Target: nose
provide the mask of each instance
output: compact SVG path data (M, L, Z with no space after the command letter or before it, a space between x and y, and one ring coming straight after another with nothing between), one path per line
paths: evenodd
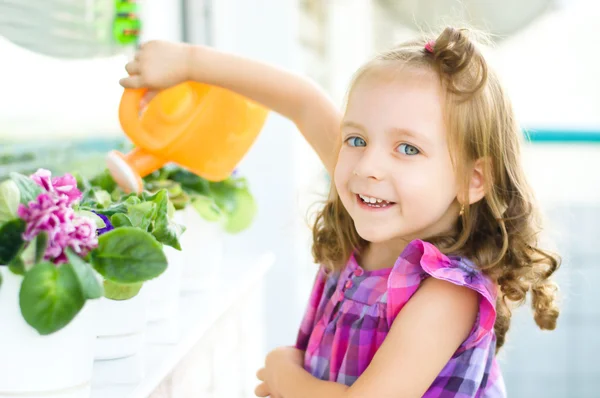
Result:
M386 163L384 154L377 150L376 146L370 146L362 153L361 157L357 163L353 173L354 175L375 180L382 180L385 175Z

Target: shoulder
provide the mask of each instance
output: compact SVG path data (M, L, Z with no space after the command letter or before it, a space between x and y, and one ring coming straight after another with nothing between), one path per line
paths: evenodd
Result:
M413 306L422 305L429 305L431 311L435 311L434 306L444 311L465 311L465 317L474 316L477 318L470 321L473 336L469 338L473 343L477 343L486 335L490 335L493 331L496 315L496 309L497 287L473 262L466 258L455 256L448 256L440 252L433 244L419 240L415 240L408 245L396 262L388 281L388 316L390 325L402 309L410 300ZM417 297L426 297L426 300L416 300Z
M420 285L426 278L431 277L456 285L469 287L494 302L497 294L496 285L470 260L465 257L444 255L437 247L430 243L419 240L413 240L405 249L397 260L392 270L388 284L392 287L402 284L408 286L412 284Z

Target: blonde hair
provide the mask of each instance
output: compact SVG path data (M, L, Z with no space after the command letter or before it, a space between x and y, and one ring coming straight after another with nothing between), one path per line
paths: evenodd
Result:
M445 254L461 255L470 259L499 286L495 331L497 339L497 351L503 344L510 325L511 309L524 303L527 292L531 292L535 321L541 329L551 330L555 328L559 312L556 302L557 285L548 278L559 268L560 257L538 247L539 219L532 191L526 180L520 159L522 132L515 119L512 106L497 77L489 67L466 30L447 27L433 42L424 39L407 42L379 55L365 65L356 73L351 88L365 75L383 69L409 67L429 69L437 73L445 90L445 114L449 137L449 145L457 176L465 176L459 182L463 197L467 197L471 169L477 160L482 160L487 192L482 200L471 205L465 204L465 211L457 222L456 228L445 235L424 239L434 244ZM359 236L332 183L330 196L323 209L318 214L313 227L314 239L312 251L315 261L330 270L342 269L353 250L363 250L368 243Z

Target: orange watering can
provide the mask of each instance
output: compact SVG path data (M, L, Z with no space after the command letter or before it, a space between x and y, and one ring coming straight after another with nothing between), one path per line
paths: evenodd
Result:
M269 110L240 95L222 88L194 82L186 82L160 92L150 101L144 113L140 117L140 102L146 91L145 89L125 89L119 108L119 117L122 128L137 147L126 155L112 150L107 157L107 167L118 185L126 192L141 192L143 188L142 178L171 161L208 180L219 181L227 178L250 148L264 125Z

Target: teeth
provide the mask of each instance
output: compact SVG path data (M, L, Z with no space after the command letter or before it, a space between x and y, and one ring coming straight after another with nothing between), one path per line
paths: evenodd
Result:
M369 203L370 204L375 205L375 207L380 207L385 206L389 204L390 203L386 201L378 198L370 197L362 195L359 194L359 196L365 203Z

